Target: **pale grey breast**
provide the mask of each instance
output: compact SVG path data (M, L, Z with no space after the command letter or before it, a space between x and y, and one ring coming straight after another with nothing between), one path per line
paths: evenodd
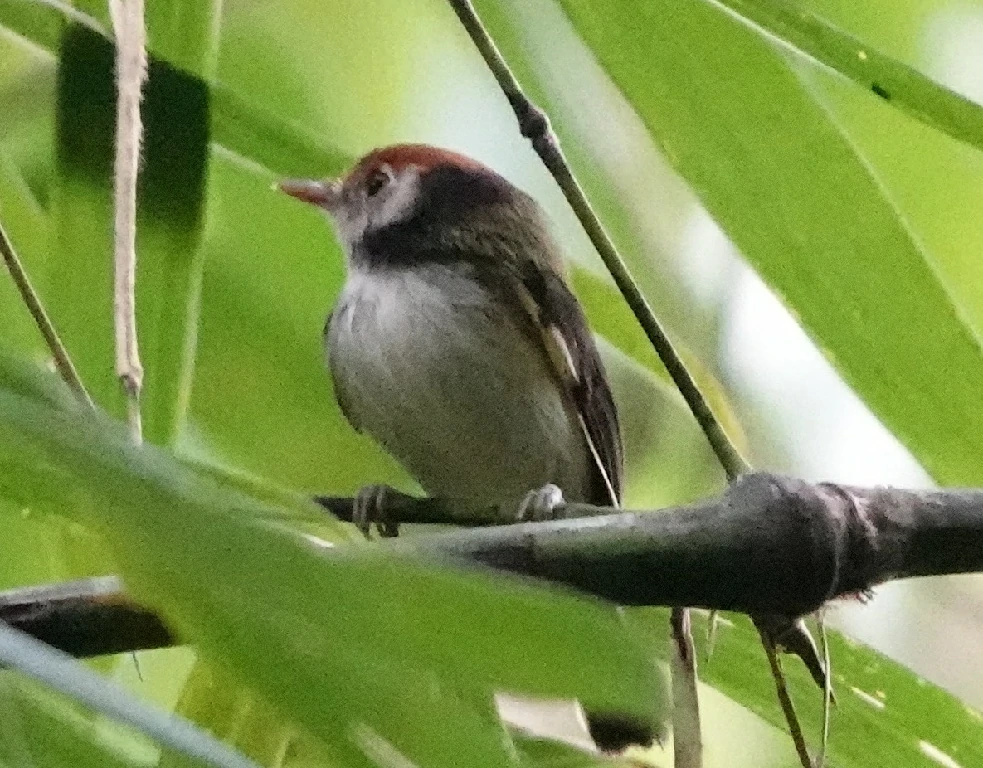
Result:
M581 428L564 403L541 347L498 309L478 283L460 267L435 264L405 269L376 270L369 276L354 268L331 318L327 336L328 356L339 402L354 427L378 440L433 495L511 501L548 482L559 485L569 500L584 499L588 485L589 454Z

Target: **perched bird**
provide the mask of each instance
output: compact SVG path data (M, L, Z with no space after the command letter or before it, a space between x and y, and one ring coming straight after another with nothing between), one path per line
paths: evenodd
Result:
M368 153L342 180L282 182L281 189L330 213L348 258L347 280L325 330L327 356L338 402L352 427L373 437L434 496L519 504L532 490L556 485L568 500L616 506L622 487L622 446L616 409L600 358L579 303L565 281L561 254L537 202L491 169L463 155L430 146L404 144Z
M566 282L561 253L536 202L493 170L461 154L425 145L403 144L376 150L363 157L343 179L281 182L283 192L324 209L333 220L348 261L347 279L325 330L327 357L339 405L352 427L373 437L412 474L429 495L527 507L536 511L558 500L557 487L566 500L618 507L622 494L623 452L617 412L603 366L580 305ZM589 717L590 733L602 748L617 750L630 743L650 743L654 732L643 724L611 715ZM825 678L816 650L801 642L801 631L782 641L806 660L818 682Z
M406 144L373 150L341 180L282 182L281 190L329 212L348 258L347 279L325 330L327 358L340 408L354 428L373 437L434 496L508 504L538 512L561 498L617 507L622 491L623 453L617 413L602 363L582 310L565 279L561 253L536 202L497 173L466 156L430 146ZM613 713L587 713L590 735L602 750L618 751L630 744L651 744L655 733L652 725Z

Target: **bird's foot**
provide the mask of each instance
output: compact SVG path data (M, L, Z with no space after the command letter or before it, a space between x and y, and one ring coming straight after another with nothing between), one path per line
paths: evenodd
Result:
M367 539L371 539L371 528L374 523L380 537L387 538L394 538L398 536L398 521L393 520L389 515L386 509L387 498L403 494L386 485L369 485L361 488L354 497L352 507L352 521Z
M518 522L539 522L556 519L555 510L565 503L561 489L552 483L548 483L540 488L527 493L519 507Z

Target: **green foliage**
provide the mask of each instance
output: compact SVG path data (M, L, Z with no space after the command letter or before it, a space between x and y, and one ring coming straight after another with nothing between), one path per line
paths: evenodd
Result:
M929 743L963 766L979 765L983 758L983 731L978 714L951 695L913 676L909 670L885 657L878 657L838 634L830 632L830 652L834 661L834 685L837 701L832 713L831 737L827 754L832 766L888 766L931 765L921 742ZM694 634L702 658L700 677L706 683L736 699L778 728L784 727L784 718L776 699L773 681L761 671L765 656L757 640L757 632L746 617L726 613L716 632L713 655L706 657L707 613L695 612ZM815 695L805 666L787 661L784 666L798 711L805 724L807 739L818 744L822 719L822 698ZM656 631L669 618L666 610L642 609L631 611L631 620L648 632ZM871 761L871 750L876 743L877 761Z
M384 743L415 761L435 765L507 765L513 761L507 742L490 711L495 690L578 699L590 710L624 713L659 723L661 715L660 677L646 650L624 630L615 608L511 580L453 573L375 551L338 548L289 524L301 511L274 508L192 471L156 449L133 447L122 429L76 404L53 405L57 387L7 363L0 365L0 464L15 494L50 489L42 511L60 511L101 530L111 544L122 576L142 600L160 608L180 633L216 663L265 694L348 765L371 765L363 754ZM345 538L335 523L323 532L330 539Z
M622 14L611 14L611 6L568 0L564 3L573 21L671 159L751 264L794 311L799 321L876 414L907 445L940 482L970 485L983 483L983 464L977 459L983 447L983 412L978 407L978 388L983 376L983 350L898 210L858 152L798 74L787 52L710 3L691 3L683 13L670 4L625 2ZM637 23L626 26L619 19L634 12ZM983 126L983 110L974 110L976 122Z
M135 450L114 423L78 411L61 386L7 360L7 352L42 361L45 353L12 288L0 278L0 542L0 588L114 571L169 619L203 657L141 655L146 681L134 680L131 659L99 664L163 706L188 716L263 765L425 765L594 764L593 759L510 739L490 709L494 690L577 697L589 706L660 718L664 614L633 611L631 632L609 607L514 580L439 570L352 543L350 530L324 520L303 498L310 492L348 493L367 481L412 485L396 464L346 426L334 403L320 361L320 328L343 277L341 256L319 216L270 190L276 177L336 175L366 146L420 134L419 106L449 73L469 83L453 15L437 0L227 3L169 0L148 4L152 61L144 108L147 128L140 202L139 324L147 381L145 413L151 448ZM924 202L939 181L925 170L916 195L904 188L880 124L917 134L868 88L873 81L901 84L907 111L960 137L980 135L980 110L873 50L862 76L846 54L856 42L808 16L788 15L775 1L560 0L573 27L692 190L857 392L940 481L980 485L981 300L964 276L979 268L933 248L944 228ZM109 222L112 74L106 3L78 2L82 21L61 4L0 0L0 51L0 213L99 405L118 416L122 405L112 373ZM721 472L609 282L578 260L573 275L607 358L626 424L631 503L657 505L703 496L720 486ZM833 637L838 697L830 755L835 765L927 765L922 740L967 766L983 759L980 720L962 704L871 651ZM22 685L11 699L20 726L0 710L0 764L68 765L188 765L71 704ZM755 635L740 621L724 630L703 679L775 726L782 725ZM508 1L478 3L521 75L548 105L559 99ZM569 120L557 124L619 241L637 239L637 228ZM692 314L669 270L635 243L629 258L656 304ZM743 438L736 411L705 348L682 346L730 432ZM980 159L919 125L919 139L978 187ZM820 702L797 663L789 662L793 690L813 734ZM755 22L840 70L862 87L839 84L755 26ZM500 99L478 76L472 90ZM441 142L439 126L429 125L425 139ZM470 109L451 100L438 113Z

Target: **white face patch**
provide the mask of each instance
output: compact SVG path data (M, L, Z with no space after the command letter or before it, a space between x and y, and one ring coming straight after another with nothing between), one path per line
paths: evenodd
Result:
M339 235L350 252L368 233L381 230L390 225L408 219L415 207L419 198L420 180L419 168L411 165L395 173L387 164L379 168L392 179L370 195L365 183L343 191L341 202L332 214L337 226Z

